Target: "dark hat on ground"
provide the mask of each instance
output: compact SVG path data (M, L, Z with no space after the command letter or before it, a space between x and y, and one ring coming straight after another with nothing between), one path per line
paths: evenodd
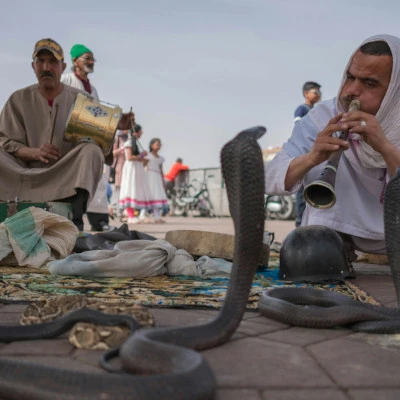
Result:
M62 48L57 42L50 38L46 38L40 40L36 42L32 56L32 58L35 58L39 52L43 50L47 50L51 52L57 60L61 61L64 57L63 49Z
M309 225L311 226L300 227L290 232L283 242L280 252L280 265L279 278L283 280L297 282L310 282L314 283L331 280L344 280L345 278L354 277L353 269L351 265L347 260L343 241L337 232L324 226L316 225Z

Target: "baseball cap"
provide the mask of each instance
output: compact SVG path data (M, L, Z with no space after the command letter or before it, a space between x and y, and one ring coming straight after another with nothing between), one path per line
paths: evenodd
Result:
M47 50L51 52L57 60L61 61L64 57L63 49L61 47L57 42L50 38L46 38L40 40L35 44L34 51L31 58L35 58L38 53L42 50Z

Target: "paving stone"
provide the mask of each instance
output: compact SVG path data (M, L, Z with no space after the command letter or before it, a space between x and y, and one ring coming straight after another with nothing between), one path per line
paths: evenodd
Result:
M242 320L240 324L237 329L237 332L244 334L248 336L255 336L269 332L280 330L281 328L279 325L266 323L258 322L258 318L257 320L249 319L251 320Z
M101 355L105 352L101 350L93 350L75 349L72 354L72 358L82 363L84 363L92 366L95 367L101 368L99 362Z
M275 340L277 341L295 345L304 346L324 340L332 338L351 334L352 332L348 330L342 329L314 329L295 327L291 328L277 331L260 336L261 339Z
M258 315L251 318L247 318L246 320L248 320L252 322L256 322L262 324L273 325L278 328L282 329L287 328L289 328L289 325L280 322L263 316L262 314L258 313Z
M19 321L20 319L20 313L13 313L9 312L5 313L0 312L0 325L20 325Z
M207 359L216 375L218 385L228 388L233 387L264 389L270 387L280 388L301 387L329 387L333 385L331 381L315 362L303 349L291 345L253 338L247 338L240 340L232 341L222 346L202 352L203 356Z
M263 400L258 392L259 391L248 389L221 389L217 391L217 393L216 400Z
M392 276L378 276L364 275L360 275L355 279L354 283L369 294L376 300L382 304L382 305L386 305L395 302L397 299L394 286Z
M229 339L232 340L238 340L248 337L248 336L243 333L238 333L240 332L236 331L235 332L231 338Z
M216 314L211 314L199 311L199 310L168 309L167 309L151 309L150 311L155 318L156 326L179 326L200 325L210 321L215 318Z
M392 387L400 387L398 368L400 364L400 348L396 347L388 347L380 346L375 343L369 343L365 337L358 335L359 340L350 339L351 336L329 340L316 344L310 345L307 350L341 387L354 388L363 387L367 384L371 387L381 388L387 386ZM366 335L372 337L377 335Z
M107 373L103 369L94 367L85 363L80 362L67 357L41 356L34 356L12 357L6 356L8 357L0 357L0 358L5 360L9 359L16 360L20 359L27 362L37 364L43 365L55 368L59 368L67 370L82 372L95 373Z
M348 392L350 400L396 400L400 399L400 389L384 389L380 390L374 389L362 389L360 390L351 390Z
M247 311L243 314L243 318L241 319L245 320L254 318L261 317L261 313L260 313L257 311Z
M323 400L347 400L348 398L344 393L339 390L333 389L295 389L291 390L267 390L262 393L262 400Z
M66 355L70 354L73 350L73 346L69 343L67 339L54 339L50 340L39 340L25 341L13 342L4 346L4 347L0 349L0 355Z
M27 305L28 304L6 304L8 305L3 305L5 306L1 308L1 313L7 312L16 313L21 313L26 309Z
M400 350L400 334L377 334L357 333L353 333L346 338L352 340L359 342L364 342L374 346L378 346L383 349L396 349Z

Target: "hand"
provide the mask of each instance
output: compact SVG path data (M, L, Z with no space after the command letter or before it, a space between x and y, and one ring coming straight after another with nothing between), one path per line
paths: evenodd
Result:
M349 148L349 144L347 140L343 140L339 138L331 136L336 132L348 130L349 126L347 124L341 123L343 114L339 114L331 119L325 129L318 134L311 150L308 156L311 166L316 166L327 160L332 152L336 151L342 148L345 150Z
M384 149L389 143L380 125L375 116L361 111L355 111L353 112L349 112L343 115L341 122L349 126L349 133L355 133L360 135L365 142L369 145L376 151L383 154Z
M51 161L57 161L61 158L61 154L57 146L56 146L52 144L44 144L37 148L33 148L32 151L33 160L38 161L40 161L47 164Z
M148 152L147 151L143 151L140 153L140 157L142 158L146 156L147 154L148 156Z
M133 112L131 110L131 112L123 114L122 115L118 125L118 129L121 130L127 130L133 128L135 124L135 116Z

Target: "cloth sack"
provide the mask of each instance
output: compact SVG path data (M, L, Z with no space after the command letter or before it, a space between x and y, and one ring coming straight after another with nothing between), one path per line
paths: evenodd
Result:
M224 260L214 260L205 256L195 261L189 253L182 249L177 249L166 240L129 240L116 243L113 250L94 250L70 255L64 259L49 262L47 266L50 274L104 277L125 277L140 278L167 274L171 276L179 275L204 277L213 276L229 276L232 264Z

